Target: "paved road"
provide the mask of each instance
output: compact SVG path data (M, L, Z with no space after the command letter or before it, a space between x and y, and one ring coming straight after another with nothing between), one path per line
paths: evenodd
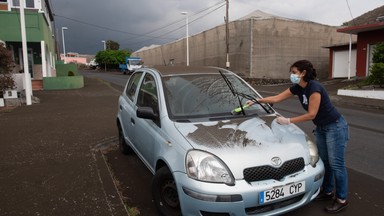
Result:
M384 200L381 194L384 189L384 183L383 179L372 177L373 175L366 175L373 172L380 176L380 170L376 170L375 166L382 166L381 164L371 165L369 163L380 160L383 152L380 145L374 145L379 150L369 150L373 145L363 145L365 143L373 143L372 138L381 134L382 127L375 128L374 124L380 123L380 119L383 119L381 114L371 116L376 123L368 124L360 118L352 117L356 115L360 116L365 115L364 111L352 110L354 111L346 111L342 108L341 111L346 117L350 121L351 127L352 140L363 140L361 145L357 144L349 144L348 151L349 194L350 207L338 215L358 216L366 214L375 216L384 215ZM152 201L150 187L152 175L148 170L140 161L136 155L132 155L124 156L115 148L106 153L106 159L116 179L119 183L126 204L131 207L137 207L137 210L141 212L141 215L156 215L155 207ZM326 215L322 209L330 203L326 201L320 202L313 202L306 206L293 212L286 214L294 216L311 215L315 216L322 215ZM99 73L84 73L85 76L92 77L98 77L118 85L122 87L129 76L119 75L121 74L100 74ZM292 108L275 105L275 108L285 115L293 115L288 111ZM312 123L306 123L301 125L307 132L313 129ZM370 132L369 133L369 129L374 129ZM293 101L288 103L294 103Z

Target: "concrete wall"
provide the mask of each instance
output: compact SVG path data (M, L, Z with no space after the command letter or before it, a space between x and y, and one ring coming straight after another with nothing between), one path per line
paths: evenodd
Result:
M293 20L286 20L275 18L269 19L251 19L235 21L229 23L229 53L230 69L240 75L249 78L261 78L288 79L289 66L297 60L304 59L311 60L317 70L319 78L328 78L329 50L323 47L331 45L349 42L349 36L345 34L337 33L336 28L311 22ZM189 37L190 65L199 65L225 67L226 57L225 25L221 25L193 36ZM133 53L134 56L140 56L147 66L154 65L169 65L172 58L175 65L186 65L186 40L184 39L153 48L147 50L143 49Z
M262 78L262 77L277 78L288 78L289 67L296 61L302 59L309 59L317 70L319 78L328 78L329 50L323 47L333 44L337 44L344 43L349 41L349 36L341 34L336 32L336 27L332 27L311 22L282 20L274 19L253 21L253 52L251 77Z
M220 66L225 67L225 57L226 53L225 44L225 26L220 26L201 33L200 34L189 37L189 51L190 65L201 65ZM132 55L141 57L143 60L145 65L149 66L154 65L168 65L172 64L177 65L186 65L186 39L175 41L175 42L133 53Z

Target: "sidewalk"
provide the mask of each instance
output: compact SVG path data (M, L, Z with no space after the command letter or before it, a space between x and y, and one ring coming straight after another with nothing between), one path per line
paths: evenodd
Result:
M116 106L120 92L96 79L85 78L85 87L77 90L55 91L35 91L33 95L40 99L40 103L29 106L24 105L11 110L4 110L0 112L0 211L0 215L128 215L127 211L118 194L103 155L94 148L104 143L118 140L115 125Z

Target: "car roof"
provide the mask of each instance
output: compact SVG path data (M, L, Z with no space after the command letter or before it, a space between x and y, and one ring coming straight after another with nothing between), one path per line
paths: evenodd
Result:
M217 67L199 66L155 66L151 68L155 70L162 76L168 76L186 74L219 74L219 71L226 73L230 72L225 69Z

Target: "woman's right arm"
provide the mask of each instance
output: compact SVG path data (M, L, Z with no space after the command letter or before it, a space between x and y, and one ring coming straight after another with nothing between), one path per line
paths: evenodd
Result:
M274 104L282 101L287 99L288 98L293 96L289 88L284 91L276 95L263 98L257 100L261 103L269 103Z

